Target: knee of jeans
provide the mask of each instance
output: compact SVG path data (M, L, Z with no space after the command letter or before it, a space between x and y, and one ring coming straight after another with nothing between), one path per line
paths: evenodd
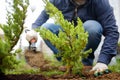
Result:
M84 22L83 26L84 26L85 31L88 31L88 33L97 33L102 34L103 33L103 29L101 24L98 22L94 20L89 20L85 22Z
M42 26L42 28L46 28L46 29L50 30L50 27L54 24L50 23L44 23Z
M61 29L61 27L60 26L53 23L46 23L42 25L42 28L45 28L51 31L52 33L57 34L59 33L59 29Z

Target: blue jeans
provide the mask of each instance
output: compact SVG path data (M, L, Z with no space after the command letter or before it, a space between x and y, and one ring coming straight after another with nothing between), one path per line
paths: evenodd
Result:
M88 49L92 48L92 53L90 53L88 57L82 60L82 63L87 66L92 66L93 62L95 55L94 57L94 52L97 48L101 40L102 32L103 34L103 29L101 25L101 24L94 20L89 20L83 23L83 24L85 31L87 31L89 34L88 40L88 44L86 46L85 50L90 50ZM52 32L57 35L59 33L59 29L63 29L58 25L56 25L52 23L46 23L42 25L44 27L48 29ZM54 53L55 54L59 53L58 52L58 51L55 46L54 46L47 40L45 40L45 42L48 46ZM59 60L62 58L57 58Z

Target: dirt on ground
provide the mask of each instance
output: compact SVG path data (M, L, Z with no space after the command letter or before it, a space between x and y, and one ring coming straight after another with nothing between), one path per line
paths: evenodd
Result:
M35 67L41 68L42 67L45 65L49 64L49 62L44 59L44 57L43 53L39 52L40 53L37 53L33 51L26 51L25 56L27 62L30 66Z
M43 53L39 52L35 53L37 52L31 51L26 51L25 56L27 62L31 67L40 68L40 70L44 71L44 70L48 71L46 70L51 70L57 68L55 67L50 65L51 61L46 60L44 57Z
M87 66L83 68L82 72L83 76L74 75L70 75L66 77L67 76L55 75L54 75L50 77L45 77L44 75L38 74L33 75L35 74L29 74L13 75L6 75L0 74L0 80L120 80L120 74L118 73L113 73L113 72L106 74L96 77L92 74L94 73L89 73L89 72L92 67L91 66ZM45 70L48 69L54 69L54 67L50 66L49 67L49 62L45 60L42 53L36 53L29 51L28 50L25 54L25 59L26 57L27 62L30 66L35 67L41 68Z
M54 78L48 78L44 76L39 74L37 75L24 74L18 75L0 75L0 80L120 80L120 74L116 73L108 73L110 74L106 74L98 77L91 76L83 77L82 78L78 76L71 78L73 77L69 78L65 78L61 77L62 78L58 77L60 78L56 77L58 78L52 77Z

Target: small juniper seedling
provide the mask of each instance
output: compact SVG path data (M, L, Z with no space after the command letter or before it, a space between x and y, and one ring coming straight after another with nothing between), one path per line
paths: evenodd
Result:
M70 22L64 19L64 17L61 11L59 10L52 4L48 1L47 0L43 0L46 5L45 7L46 11L51 18L53 18L56 24L61 26L63 30L59 30L59 31L58 35L54 34L50 31L46 29L42 28L36 29L36 31L40 32L40 34L43 38L45 40L49 40L59 51L58 55L62 58L61 62L65 65L67 69L65 73L65 74L69 74L74 73L74 74L78 73L82 73L81 72L83 65L81 60L84 58L86 58L91 51L92 51L91 49L87 51L84 51L85 48L88 41L88 33L84 31L83 25L79 17L77 20L77 24L79 25L76 26L75 27L73 22Z

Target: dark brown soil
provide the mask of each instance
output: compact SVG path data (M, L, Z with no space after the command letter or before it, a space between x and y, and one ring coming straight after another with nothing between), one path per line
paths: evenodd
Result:
M0 80L120 80L120 74L116 73L108 73L110 74L105 74L101 76L97 77L95 77L92 75L88 75L84 77L78 77L80 76L73 77L69 78L71 77L67 78L65 78L58 76L60 77L53 77L49 78L45 77L42 75L32 75L28 74L16 75L5 75L7 76L0 75Z
M32 51L28 51L25 53L25 57L26 59L28 64L33 67L39 68L44 71L45 69L45 71L48 70L55 69L57 67L51 66L50 65L50 61L46 60L45 58L44 60L43 53L39 53L41 52L36 53Z
M40 75L34 75L26 74L22 74L20 75L12 75L0 76L0 80L47 80L44 76Z
M25 56L26 59L28 64L33 67L38 67L38 68L43 66L44 65L48 64L49 62L45 60L42 53L36 53L32 51L26 51Z
M89 66L85 66L87 67L84 67L82 71L83 75L84 76L79 76L75 75L77 76L72 75L64 76L59 75L55 75L50 77L46 77L40 74L34 75L30 74L14 75L5 75L7 76L3 75L0 75L0 80L120 80L120 75L119 73L115 73L111 72L112 73L102 75L97 77L94 76L93 73L89 73L89 70L93 67ZM48 69L52 69L55 67L49 66L49 62L47 61L43 58L43 54L42 53L26 52L25 55L27 61L30 66L34 67L43 68L44 70Z

